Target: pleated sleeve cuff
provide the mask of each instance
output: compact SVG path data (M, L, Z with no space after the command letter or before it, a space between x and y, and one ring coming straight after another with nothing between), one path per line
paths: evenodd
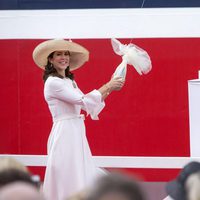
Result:
M99 118L98 116L101 111L102 111L105 106L105 102L103 100L102 102L102 97L101 93L97 90L94 90L89 93L84 95L83 99L84 109L87 113L87 115L90 115L93 120L98 120Z

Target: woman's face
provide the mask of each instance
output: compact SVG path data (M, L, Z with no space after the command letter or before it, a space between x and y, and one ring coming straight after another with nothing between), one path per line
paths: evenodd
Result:
M69 51L55 51L52 58L49 58L50 63L52 63L54 67L57 71L63 71L69 66L70 56Z

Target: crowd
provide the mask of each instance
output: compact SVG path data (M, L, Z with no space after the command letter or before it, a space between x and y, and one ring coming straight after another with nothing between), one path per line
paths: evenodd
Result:
M148 200L148 197L143 188L139 180L133 178L122 173L110 173L97 178L95 182L91 187L81 191L77 193L70 197L66 197L66 200ZM42 185L37 181L35 181L34 177L28 169L27 167L26 167L18 161L12 158L7 158L3 157L5 158L0 158L0 200L46 200L43 194L42 189ZM164 200L200 200L200 163L193 161L184 166L177 177L173 180L167 183L166 188L166 192L168 195Z

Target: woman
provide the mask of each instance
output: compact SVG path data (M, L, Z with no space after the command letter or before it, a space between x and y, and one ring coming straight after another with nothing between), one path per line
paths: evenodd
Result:
M97 90L94 90L87 94L83 94L78 87L74 80L73 75L70 71L74 70L82 66L89 58L89 52L83 47L76 43L64 40L49 40L40 44L34 49L33 58L36 64L44 70L44 74L43 78L45 82L44 89L44 93L45 99L49 107L53 120L53 126L48 141L48 159L44 182L44 192L47 198L51 200L62 200L68 197L90 185L97 176L102 173L100 170L95 167L85 134L84 116L80 114L82 108L93 119L98 119L98 115L104 107L104 100L112 91L121 89L124 83L124 81L120 78L111 79L110 81Z

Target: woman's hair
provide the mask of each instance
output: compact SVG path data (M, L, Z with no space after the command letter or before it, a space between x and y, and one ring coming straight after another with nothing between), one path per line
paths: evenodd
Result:
M63 76L59 74L52 64L49 62L49 58L53 58L53 56L54 52L52 52L48 57L48 61L44 71L43 78L44 82L46 81L49 76L55 76L61 78L61 79L64 78ZM65 76L71 79L72 80L74 80L74 74L70 72L70 70L69 66L68 66L65 71Z

